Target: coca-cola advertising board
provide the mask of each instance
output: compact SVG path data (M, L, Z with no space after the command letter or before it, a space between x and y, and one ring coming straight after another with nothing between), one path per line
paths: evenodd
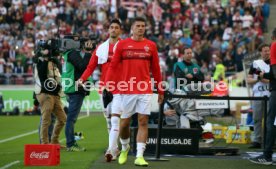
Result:
M56 144L27 144L29 145L25 145L25 151L24 164L27 166L50 166L59 165L60 163L60 146Z

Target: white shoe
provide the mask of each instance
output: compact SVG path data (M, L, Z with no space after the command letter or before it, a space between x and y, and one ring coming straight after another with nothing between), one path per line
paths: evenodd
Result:
M112 157L113 155L112 160L113 161L114 161L118 158L116 157L119 157L120 153L120 150L118 148L116 149L112 152Z

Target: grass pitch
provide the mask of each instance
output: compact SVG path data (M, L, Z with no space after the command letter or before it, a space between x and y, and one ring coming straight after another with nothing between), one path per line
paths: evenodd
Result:
M9 167L4 168L15 169L29 168L34 169L46 168L65 169L124 169L141 168L134 166L134 156L130 154L128 162L124 165L119 165L116 161L109 163L105 163L103 156L105 150L108 144L108 139L105 118L100 114L93 114L89 116L78 120L76 124L75 131L83 131L85 139L78 141L80 145L87 148L87 152L66 152L65 150L61 150L61 162L59 166L43 167L34 166L32 167L24 167L24 144L38 144L39 140L37 131L39 123L40 117L36 116L0 116L0 169L9 164L14 164ZM248 169L276 168L274 166L262 166L250 163L248 160L244 159L240 156L185 156L179 157L164 157L170 160L165 162L155 161L149 161L149 168L154 169ZM230 146L240 147L241 153L249 150L247 149L248 145L239 145L235 144ZM65 145L65 141L64 130L60 138L63 144ZM221 142L216 146L222 146Z
M47 168L68 169L86 169L90 167L94 161L103 156L103 152L107 146L108 141L107 136L106 122L102 115L92 115L85 118L78 120L76 124L76 131L83 131L85 139L78 141L80 145L87 148L87 152L66 152L65 150L61 150L61 162L60 166L54 167L49 167ZM0 116L0 142L5 139L24 134L34 132L32 134L8 141L0 143L0 168L15 161L19 161L19 163L13 165L9 168L13 169L17 169L26 168L24 165L24 144L39 144L38 132L34 133L38 128L40 117L36 116L13 116L8 117ZM65 146L65 136L63 131L60 139ZM44 167L31 167L32 169L41 168L46 168Z

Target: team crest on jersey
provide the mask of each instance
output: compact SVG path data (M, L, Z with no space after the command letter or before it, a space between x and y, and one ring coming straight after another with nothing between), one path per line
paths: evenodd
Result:
M193 68L193 73L196 74L198 72L198 68Z
M127 51L127 56L130 57L134 54L133 53L132 51Z
M144 49L147 53L149 50L149 46L145 45L147 46L144 46Z

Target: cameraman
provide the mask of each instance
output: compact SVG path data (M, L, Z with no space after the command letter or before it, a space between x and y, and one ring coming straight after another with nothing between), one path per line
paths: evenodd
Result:
M74 124L76 123L77 119L79 113L85 96L89 95L89 92L87 88L83 86L79 86L75 82L80 78L82 74L85 70L88 64L91 57L91 52L95 49L96 45L95 41L88 39L84 39L86 40L81 41L81 50L73 49L63 55L64 62L62 75L64 83L69 81L71 85L64 84L64 91L66 95L67 93L69 106L68 110L67 119L65 130L66 140L67 151L85 151L86 149L82 147L77 144L74 135Z
M52 144L59 144L59 136L61 131L65 124L66 120L66 115L63 108L60 98L61 92L61 77L60 73L61 69L61 65L58 59L54 56L55 54L53 50L49 46L40 50L40 52L36 54L36 58L34 60L35 91L36 95L38 101L41 106L42 121L40 135L42 144L49 144L48 128L51 123L51 114L53 113L57 119L52 136L51 141Z

